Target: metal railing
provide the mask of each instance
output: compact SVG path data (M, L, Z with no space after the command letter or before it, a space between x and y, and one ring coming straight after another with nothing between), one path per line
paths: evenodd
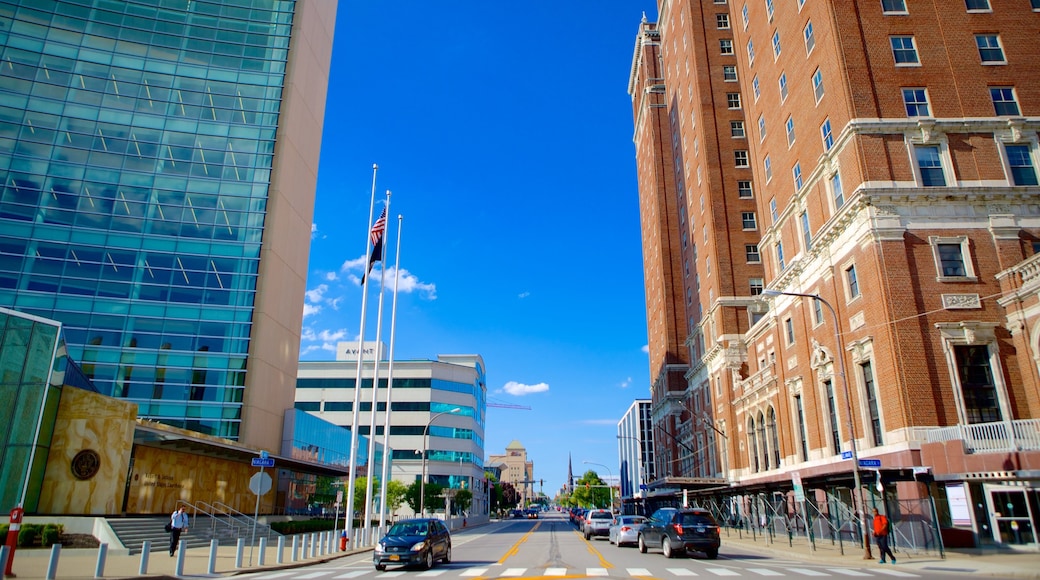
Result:
M930 429L924 433L926 442L939 442L962 441L967 453L1000 453L1012 451L1040 451L1040 419L1025 419L1005 422L980 423L967 425L962 423L954 426Z
M194 504L181 500L176 503L178 507L182 505L191 512L191 528L197 532L209 528L209 538L227 537L232 538L252 538L254 528L258 537L265 537L269 539L277 534L270 525L260 523L251 516L238 511L220 502L213 504L200 500ZM201 527L198 521L200 514L204 518ZM206 519L208 515L208 526Z

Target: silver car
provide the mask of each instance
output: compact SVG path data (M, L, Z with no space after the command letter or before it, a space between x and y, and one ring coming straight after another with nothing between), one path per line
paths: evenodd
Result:
M645 517L636 515L618 515L613 520L608 532L608 541L620 547L626 544L636 544L639 530L641 529L646 519Z

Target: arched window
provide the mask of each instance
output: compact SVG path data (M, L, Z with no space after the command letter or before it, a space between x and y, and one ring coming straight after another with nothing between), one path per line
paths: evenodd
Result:
M760 412L759 413L757 423L757 434L759 443L758 447L761 454L761 465L763 466L763 470L768 470L771 468L767 443L764 415Z
M752 472L760 472L760 467L758 449L755 427L755 421L753 417L749 420L748 427L748 439L749 443L750 465Z
M771 406L768 411L768 418L767 427L771 441L775 467L779 468L781 456L779 446L778 433L775 409Z

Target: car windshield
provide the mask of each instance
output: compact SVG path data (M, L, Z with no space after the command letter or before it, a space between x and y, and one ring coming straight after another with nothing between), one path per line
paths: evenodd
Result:
M636 516L638 517L629 517L622 519L623 523L630 524L640 524L645 522L645 518Z
M714 526L715 522L708 516L700 514L683 514L681 521L682 526Z
M593 512L590 517L593 519L612 519L612 515L608 512Z
M396 524L389 530L388 535L395 536L422 536L427 534L427 527L426 523L410 522Z

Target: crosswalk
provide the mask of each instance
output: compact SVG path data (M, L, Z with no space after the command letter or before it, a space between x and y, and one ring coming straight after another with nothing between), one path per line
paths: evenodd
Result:
M370 567L360 568L311 568L240 575L235 579L262 580L383 580L405 575L418 578L463 579L554 577L621 578L679 580L695 577L703 578L750 577L780 578L785 577L812 578L919 578L919 574L893 568L864 569L833 567L814 567L783 566L763 567L711 566L694 569L681 567L671 567L654 570L646 568L613 568L593 567L581 569L559 567L527 568L492 565L477 567L440 566L424 571L401 569L379 572Z

